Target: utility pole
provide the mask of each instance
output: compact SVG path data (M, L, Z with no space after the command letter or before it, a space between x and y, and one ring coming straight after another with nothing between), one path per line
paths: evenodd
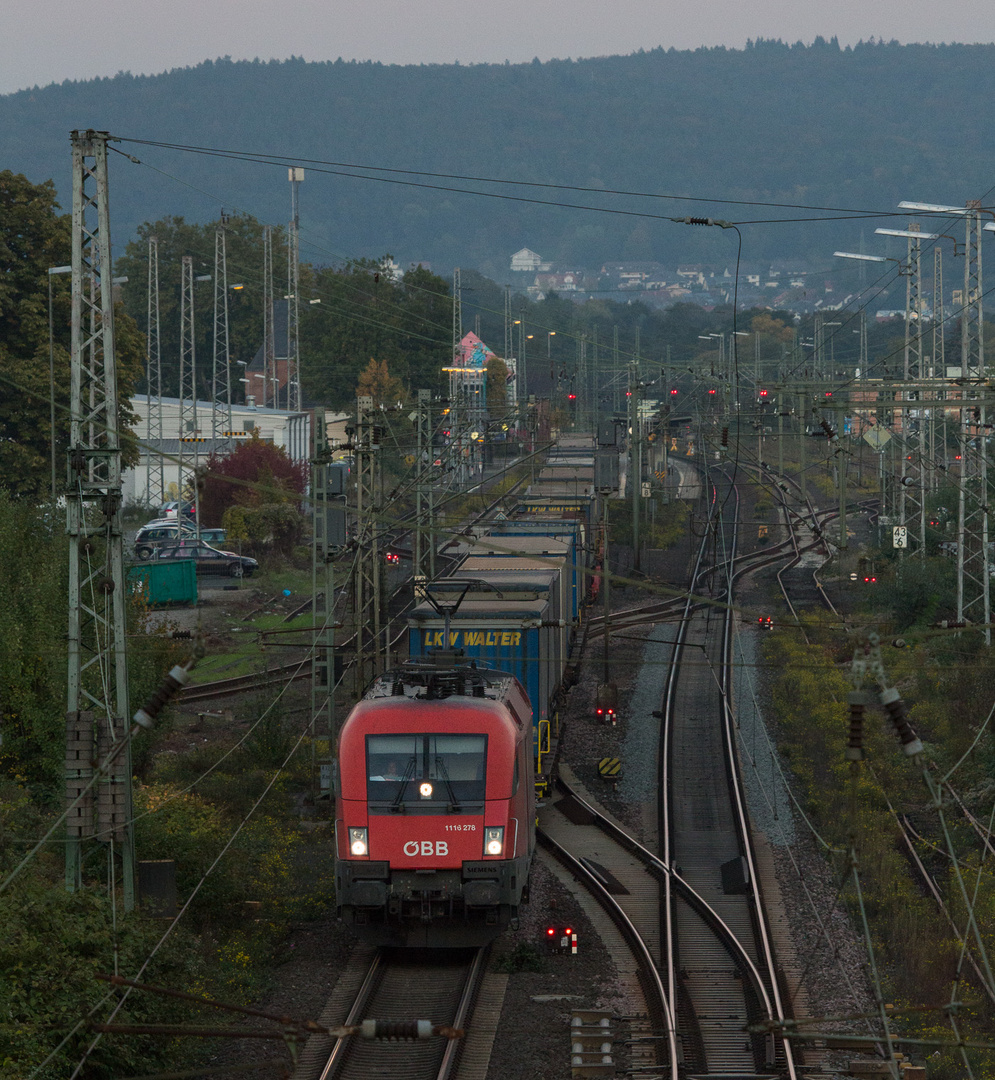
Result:
M229 442L232 424L229 337L229 320L226 249L226 219L224 213L215 231L214 298L214 348L212 378L212 428L213 450L217 449L218 441L223 438Z
M346 543L346 526L344 501L346 469L344 465L331 463L331 451L328 440L326 416L324 409L315 409L312 418L311 472L312 550L312 624L313 630L311 712L313 759L316 775L318 796L327 798L331 791L331 764L334 750L335 724L335 619L334 556Z
M807 489L806 464L806 444L808 420L807 395L803 393L798 396L799 423L800 429L799 454L799 470L798 477L802 502L804 503Z
M270 399L275 404L277 377L275 358L274 301L272 226L266 225L263 229L263 390L261 405L265 407ZM267 395L267 387L272 387L272 400Z
M374 421L372 396L362 395L357 398L357 417L353 441L355 448L357 485L356 514L357 561L354 579L354 639L356 643L356 656L354 668L356 696L360 696L369 682L384 669L382 637L381 590L382 573L379 534L382 526L379 517L381 488L379 455L382 431Z
M434 438L435 430L432 420L431 390L421 389L417 391L417 422L416 504L415 525L412 552L412 578L416 587L426 580L434 580L435 574L434 492L436 475Z
M179 473L178 482L181 511L184 498L184 486L188 478L188 472L196 471L190 464L191 451L188 444L196 439L198 432L194 302L193 256L185 255L181 260L180 358L179 379ZM196 494L196 477L191 474L189 478Z
M304 179L304 168L290 167L288 171L291 188L292 215L288 235L288 276L287 387L286 402L288 411L299 411L301 406L299 335L299 185Z
M611 588L609 537L609 497L619 489L618 427L613 419L597 421L595 431L595 484L601 544L601 583L604 628L603 643L603 678L596 691L596 701L601 717L605 719L616 717L617 699L617 684L611 679L609 619L611 608L610 594Z
M506 284L504 294L504 358L507 363L511 357L514 346L513 339L513 333L514 323L512 319L511 304L511 287ZM515 387L516 391L516 404L519 390L518 373L516 369Z
M160 329L160 314L158 240L156 235L150 235L148 242L147 350L147 370L148 406L146 430L147 453L146 486L146 502L157 509L164 503L166 490L162 450L163 428Z
M631 486L633 551L633 568L638 571L641 567L640 546L640 533L642 462L641 457L642 443L640 429L640 386L638 358L629 365L629 480Z
M613 339L612 372L611 382L612 390L612 402L613 412L617 414L620 410L619 358L619 342L618 327L617 324L613 326Z
M575 420L581 420L578 426L581 430L585 429L587 411L590 400L588 396L588 369L587 346L587 334L582 332L579 336L577 344L578 348L578 368L576 382L571 381L570 392L575 393L578 387L580 391L580 398L574 398L574 410ZM582 409L577 404L578 400L582 400L584 404Z
M70 426L66 495L69 559L68 681L66 767L67 825L65 879L70 892L82 887L82 841L95 838L108 846L110 867L120 858L124 909L132 911L135 901L135 856L132 826L131 771L122 522L121 451L116 374L106 132L72 132L72 284ZM94 786L93 761L100 763L101 771ZM86 514L89 505L98 517Z

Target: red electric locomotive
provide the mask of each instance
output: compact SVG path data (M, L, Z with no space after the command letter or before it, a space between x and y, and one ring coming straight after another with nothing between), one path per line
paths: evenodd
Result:
M358 936L376 945L423 947L463 947L483 945L517 922L518 905L527 900L528 875L535 842L534 754L531 709L525 690L512 674L458 663L450 656L410 662L377 679L346 719L339 734L336 785L336 890L339 915Z

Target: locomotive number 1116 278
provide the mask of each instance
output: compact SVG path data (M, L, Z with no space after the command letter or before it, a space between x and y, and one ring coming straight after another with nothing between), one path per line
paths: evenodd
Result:
M455 832L460 831L476 831L476 825L472 823L461 823L459 824L449 824L445 825L445 831Z

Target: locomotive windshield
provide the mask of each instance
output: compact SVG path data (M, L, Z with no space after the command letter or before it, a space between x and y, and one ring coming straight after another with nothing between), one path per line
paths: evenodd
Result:
M368 787L368 798L406 804L428 804L442 802L458 807L465 801L478 802L485 798L486 735L417 733L412 734L368 735L366 739Z

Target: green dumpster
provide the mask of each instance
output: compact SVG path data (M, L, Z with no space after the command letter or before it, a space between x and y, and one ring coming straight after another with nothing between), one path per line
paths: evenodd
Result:
M129 567L126 576L129 595L142 598L149 607L158 607L171 604L196 604L198 599L196 564L192 559L175 560L171 559L167 562L152 561Z

